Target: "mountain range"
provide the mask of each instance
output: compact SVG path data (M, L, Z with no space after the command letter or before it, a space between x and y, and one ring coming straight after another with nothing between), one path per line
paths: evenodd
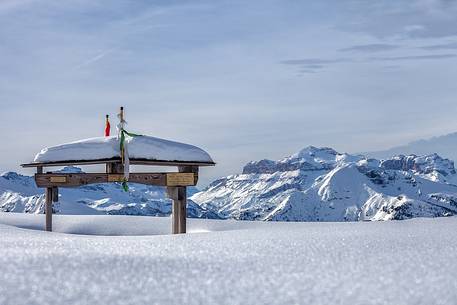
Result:
M204 209L211 210L222 218L270 220L285 221L347 221L405 219L415 217L431 217L453 215L457 212L457 177L453 161L443 158L436 154L422 156L410 155L399 155L382 161L364 156L339 153L330 148L318 148L310 146L293 155L277 161L264 160L247 163L241 174L229 176L213 182L207 189L192 196L192 200Z
M457 213L457 176L453 161L442 157L435 153L421 156L413 155L399 155L381 160L359 155L340 153L330 148L320 148L309 146L295 154L277 161L269 160L252 161L245 165L241 174L232 175L216 180L201 192L194 188L188 188L188 217L251 220L292 221L349 221L406 219L416 217L433 217L453 215ZM61 198L54 207L55 213L70 214L114 214L168 216L171 211L171 201L166 198L164 188L132 184L128 193L124 192L118 184L96 184L73 189L61 189ZM44 213L44 199L43 190L36 187L33 177L21 175L14 172L9 172L0 176L0 211L9 212ZM75 167L66 167L62 172L77 172L82 170Z

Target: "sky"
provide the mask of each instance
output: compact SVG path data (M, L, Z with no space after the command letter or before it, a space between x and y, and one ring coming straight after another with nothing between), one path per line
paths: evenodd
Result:
M251 160L278 159L292 154L309 145L332 147L341 152L358 152L384 149L411 141L456 131L457 95L457 0L367 1L346 0L330 1L257 1L188 1L0 0L0 126L3 132L0 153L0 171L21 171L18 164L30 161L44 147L103 134L104 114L111 114L113 121L119 105L125 106L129 131L194 144L207 150L218 164L201 172L203 185L218 177L241 172L243 165Z

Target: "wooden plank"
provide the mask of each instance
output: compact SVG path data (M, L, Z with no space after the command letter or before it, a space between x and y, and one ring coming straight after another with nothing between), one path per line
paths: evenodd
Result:
M100 183L119 182L123 181L123 175L118 174L96 173L48 173L44 174L35 174L35 180L38 187L76 187L89 184ZM166 186L188 186L195 185L196 182L195 173L131 173L130 175L129 182L149 185Z
M112 158L108 159L86 160L70 160L66 161L46 162L38 162L22 164L20 165L25 168L32 167L45 167L60 166L83 165L91 165L113 163L117 163L121 162L120 158ZM136 159L130 159L130 165L139 165L162 166L213 166L217 163L212 162L186 161L160 160Z
M52 208L53 196L53 192L51 187L48 187L46 190L46 196L45 214L46 220L45 227L46 231L52 231Z

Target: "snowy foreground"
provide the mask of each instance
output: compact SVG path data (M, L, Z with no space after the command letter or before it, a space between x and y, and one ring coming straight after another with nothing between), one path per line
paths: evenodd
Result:
M194 234L178 235L165 235L169 230L169 218L96 215L98 216L72 216L58 215L54 217L56 231L65 233L49 233L40 231L44 223L43 215L0 213L0 304L255 304L457 304L457 217L384 222L318 223L245 222L189 219L189 231Z

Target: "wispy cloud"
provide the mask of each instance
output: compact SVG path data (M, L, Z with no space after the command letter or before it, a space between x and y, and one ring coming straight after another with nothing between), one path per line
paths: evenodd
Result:
M352 32L364 33L376 37L394 37L397 39L439 38L457 36L457 1L451 0L398 0L396 1L341 1L339 8L346 11L351 15L352 19L346 19L336 26L337 29L343 29Z
M349 59L345 58L328 59L316 58L306 58L302 59L294 59L284 60L280 62L285 65L297 66L300 69L298 70L299 74L306 73L315 73L318 71L323 69L330 64L346 62L350 61Z
M331 59L311 58L307 58L303 59L293 59L285 60L281 61L282 64L291 65L320 65L332 63L343 62L348 61L348 59L344 58Z
M363 45L355 45L350 47L339 49L339 51L344 52L361 52L370 53L377 52L394 50L400 48L400 46L399 45L385 44L367 44Z
M457 42L451 42L449 43L439 44L424 46L420 47L421 49L428 50L452 50L457 49Z
M77 70L90 65L102 59L107 55L110 53L111 53L117 48L113 48L108 50L107 50L100 53L88 59L82 63L78 65L73 69L76 70Z
M370 58L370 60L389 61L393 61L414 60L429 60L444 59L453 58L457 57L457 55L455 54L436 54L432 55L414 55L406 56L386 57L374 57Z
M337 58L333 59L315 58L293 59L285 60L281 61L282 64L287 65L294 66L298 68L299 75L306 73L315 73L322 70L328 66L340 63L354 63L365 64L370 62L385 61L393 61L397 62L404 61L435 60L439 60L452 58L456 58L457 54L431 54L429 55L415 55L395 56L373 57L358 58L357 60L349 58ZM396 65L395 67L397 68L400 66Z

